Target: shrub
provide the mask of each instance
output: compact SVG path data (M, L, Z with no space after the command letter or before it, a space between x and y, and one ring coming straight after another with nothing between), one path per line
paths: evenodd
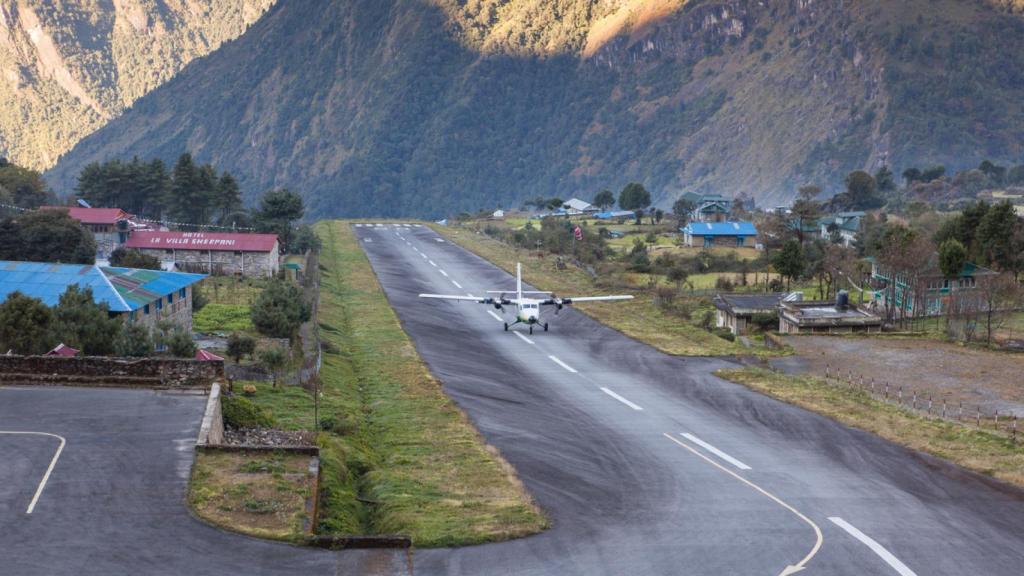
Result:
M269 284L265 290L259 295L251 310L251 319L253 324L260 333L274 338L292 338L302 323L310 319L311 315L311 307L305 300L300 290L292 284L282 281L276 281Z
M779 319L778 314L770 312L763 312L752 315L750 323L759 328L762 332L767 332L777 328L779 324Z
M223 396L222 401L222 412L225 425L235 428L246 428L259 427L268 428L276 425L273 416L247 398L236 396Z
M123 247L118 247L110 253L109 261L111 266L116 267L144 269L159 270L161 266L160 260L154 256L145 254L136 249L127 249Z
M247 396L254 396L257 392L257 387L253 384L245 384L242 389L243 393Z
M195 356L196 352L196 347L189 332L180 328L175 328L171 333L166 342L169 352L172 356L180 358L191 358Z
M150 331L144 326L130 322L126 322L114 342L114 351L117 356L126 357L146 357L152 354L154 346Z
M724 276L720 276L716 278L715 287L717 290L726 291L732 291L735 286L733 282L730 278Z
M721 338L730 342L735 342L735 336L729 328L716 328L713 332L715 335Z
M256 343L255 339L247 335L235 332L230 335L227 341L227 355L233 359L237 363L245 356L252 356L255 351Z

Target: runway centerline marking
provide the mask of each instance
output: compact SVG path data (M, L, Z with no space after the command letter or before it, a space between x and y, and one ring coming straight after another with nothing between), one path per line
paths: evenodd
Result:
M637 411L641 411L644 409L636 404L630 401L611 390L605 387L601 387L601 390L606 394L620 402Z
M448 276L448 274L443 270L439 270L441 274L447 278Z
M428 256L424 253L420 253L423 259L428 259Z
M434 261L430 260L429 261L430 265L434 267L437 267L437 265Z
M534 343L533 341L525 336L519 332L513 332L513 333L526 343L533 345Z
M563 368L571 373L578 373L578 371L565 363L553 355L547 356L554 362Z
M698 450L679 440L667 433L662 433L665 437L717 468L730 475L751 488L772 500L795 515L814 529L816 541L809 553L796 564L785 567L779 576L784 576L798 572L804 569L806 564L812 559L821 548L823 541L823 536L819 527L806 516L779 498L754 483L702 453Z
M695 443L741 470L750 470L751 467L704 441L692 434L686 433L681 433L682 436Z
M916 576L916 573L904 564L879 543L862 532L858 529L839 517L829 517L828 519L868 547L887 563L901 576Z
M492 310L488 310L487 312L498 321L500 322L504 322L503 318L502 318Z
M41 480L27 509L26 514L32 514L37 503L59 458L64 448L66 441L64 437L55 434L42 432L12 431L0 431L0 434L21 435L34 435L51 437L59 440L59 445L46 471Z
M458 288L461 289L463 288L457 281L453 280L451 280L454 285Z

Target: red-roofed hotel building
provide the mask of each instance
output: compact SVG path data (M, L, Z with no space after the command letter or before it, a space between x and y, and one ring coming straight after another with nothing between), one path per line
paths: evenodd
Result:
M93 234L96 242L98 259L107 259L113 250L122 245L128 237L132 227L130 223L132 216L118 208L97 208L54 206L44 206L40 209L51 210L64 210L74 219L78 221Z
M217 275L239 275L253 277L263 277L275 275L279 268L279 242L276 234L267 234L155 231L134 231L123 246L160 258L165 269Z

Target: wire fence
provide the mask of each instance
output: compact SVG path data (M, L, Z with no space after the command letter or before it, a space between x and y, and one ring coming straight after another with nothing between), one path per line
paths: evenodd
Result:
M934 392L921 390L911 387L865 377L850 370L843 371L826 363L824 374L825 382L835 387L859 390L880 401L897 406L921 417L948 422L1000 435L1005 437L1016 443L1018 438L1018 416L1014 413L1001 412L998 410L986 411L985 407L975 404L966 404L960 400L953 401L942 396L936 397Z

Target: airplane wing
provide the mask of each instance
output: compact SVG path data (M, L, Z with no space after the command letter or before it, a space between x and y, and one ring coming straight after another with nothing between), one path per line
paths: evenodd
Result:
M569 305L578 302L614 301L631 300L635 297L631 295L617 295L613 296L578 297L558 298L552 298L541 302L541 304L548 305L555 305L560 307L563 305Z
M471 301L485 304L492 303L494 299L471 296L448 295L436 294L419 294L419 297L425 298L466 301Z

